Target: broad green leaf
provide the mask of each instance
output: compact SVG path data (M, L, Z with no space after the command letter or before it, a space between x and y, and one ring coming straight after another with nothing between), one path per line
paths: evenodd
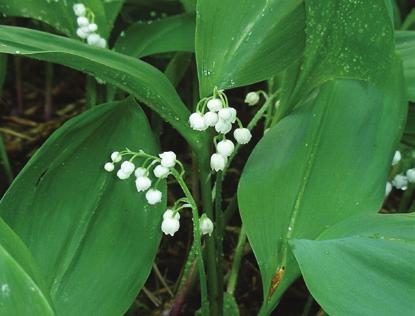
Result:
M186 12L194 12L196 9L197 0L180 0Z
M384 196L384 188L393 152L402 130L406 113L406 103L403 97L401 68L397 67L393 75L386 79L393 85L384 92L365 82L343 79L326 82L307 101L268 132L255 148L248 161L242 175L238 190L238 199L243 223L260 268L262 277L265 297L272 294L277 281L285 281L280 269L290 271L287 278L292 278L298 271L286 242L291 238L315 238L326 228L356 213L375 212L381 206Z
M49 295L44 286L44 282L28 250L24 244L14 232L0 218L0 309L2 315L16 315L23 316L42 315L49 316L56 315L51 304Z
M185 14L171 17L155 21L151 23L143 22L138 22L129 27L126 31L121 34L114 47L115 50L124 54L140 58L149 55L177 51L194 52L195 15L191 14Z
M133 95L155 111L182 134L194 149L203 146L201 139L205 134L193 131L187 122L190 112L183 103L169 80L158 70L145 62L108 50L90 46L77 41L46 33L18 27L0 26L0 52L23 55L28 57L62 64L98 77L115 86Z
M396 48L397 52L403 61L405 80L408 98L410 101L415 102L415 39L415 31L396 31L395 34L396 44Z
M384 78L388 75L394 56L393 29L385 2L376 0L356 1L343 0L335 1L305 0L306 20L306 41L303 60L301 66L301 71L295 78L296 85L291 94L288 102L294 105L309 94L311 90L329 80L337 78L344 78L364 80L382 86L385 82Z
M77 0L62 0L58 1L54 0L0 0L0 12L9 16L18 16L30 18L41 21L68 35L76 38L76 30L77 28L76 17L73 11L73 4L81 2ZM100 0L83 0L82 3L94 13L95 21L99 28L97 32L104 37L108 37L111 31L113 23L117 15L120 8L120 1L110 1L104 2Z
M58 315L122 315L134 300L149 274L161 237L160 222L165 202L151 207L146 201L143 193L137 193L133 179L122 181L113 173L104 172L103 166L111 152L127 147L133 150L141 149L152 154L158 154L156 143L145 115L136 103L130 99L123 102L111 103L94 108L69 121L51 136L20 173L0 203L0 214L22 239L29 248L46 279L46 283ZM165 183L160 186L165 192Z
M200 95L205 96L211 94L215 86L222 89L230 88L249 84L270 78L284 69L301 56L304 45L304 7L301 0L258 0L254 1L242 0L198 0L197 5L196 40L196 52L200 90Z
M319 240L294 239L291 243L295 255L298 261L306 283L313 296L326 312L330 315L346 316L413 315L415 308L415 265L415 214L405 215L375 215L355 218L345 221L323 233Z

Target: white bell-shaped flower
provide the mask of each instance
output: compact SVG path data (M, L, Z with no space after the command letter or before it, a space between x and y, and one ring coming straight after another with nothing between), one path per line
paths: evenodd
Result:
M146 194L146 197L147 201L150 205L154 205L160 202L161 202L162 196L162 192L156 189L149 189Z
M86 12L86 8L84 4L80 3L78 3L73 5L73 10L76 16L81 17L81 16L85 16Z
M127 173L122 170L123 169L119 169L117 172L117 176L120 180L124 180L128 179L131 175L131 173Z
M95 33L91 33L93 34L88 35L87 39L87 43L90 45L94 46L98 46L97 45L101 37L97 34Z
M215 126L216 133L217 132L222 134L226 134L230 132L232 128L232 124L229 122L225 121L221 119L219 119Z
M204 120L206 125L210 127L213 127L218 122L219 118L217 113L209 111L210 112L205 113L204 116Z
M77 36L82 39L86 39L88 37L88 33L86 32L85 31L83 27L79 28L76 31Z
M227 122L231 122L231 121L234 115L236 118L236 110L232 108L228 107L227 107L219 110L218 115L220 119Z
M111 156L111 160L115 163L117 163L121 161L122 159L122 155L117 151L116 151L112 153Z
M198 131L202 131L206 130L208 126L205 123L204 117L202 113L198 112L195 112L191 114L189 118L189 123L192 129Z
M165 167L166 168L171 168L175 166L176 162L176 154L172 151L169 151L159 154L160 159L161 157L161 166Z
M88 31L91 32L96 32L98 29L98 27L96 23L91 23L86 27L88 27Z
M396 175L392 181L392 184L395 188L403 190L406 190L408 185L408 180L406 176L399 174L397 175Z
M180 221L180 216L178 212L175 213L175 212L169 209L167 209L165 213L163 215L163 220L161 225L161 229L164 234L173 236L179 229L180 228L180 224L179 219Z
M81 16L77 18L77 22L78 26L83 27L87 27L89 25L89 21L88 18L84 17L85 16Z
M385 196L387 197L389 195L392 190L392 184L389 182L386 183L385 192Z
M111 172L113 171L115 167L113 163L111 162L107 162L106 164L105 162L104 168L107 172Z
M229 139L224 139L218 143L216 147L217 151L217 152L223 156L228 157L233 153L235 147L232 141L228 140Z
M228 108L231 114L231 116L229 120L229 122L233 124L236 120L237 116L237 112L235 108L230 107Z
M149 189L151 185L151 179L145 176L139 176L141 177L137 177L135 182L137 191L139 192L143 192Z
M169 169L161 165L157 165L154 169L153 172L155 176L155 177L163 179L166 178L169 174Z
M401 160L402 156L399 150L397 150L394 155L392 162L392 164L393 166L398 164Z
M200 220L199 224L202 235L206 235L207 233L210 237L213 231L214 227L214 226L213 222L205 215L207 214L203 214L200 219Z
M234 132L234 137L236 141L240 144L246 144L251 140L252 136L250 131L246 128L236 128Z
M222 100L218 98L212 98L214 99L210 99L207 103L207 106L209 110L213 112L218 112L221 108L222 110L223 105Z
M256 92L249 92L246 96L244 102L248 104L249 106L253 106L257 104L259 102L260 98L259 94Z
M136 168L136 169L134 173L135 177L137 178L145 175L147 172L146 168L140 167Z
M180 213L178 212L176 212L170 209L168 209L164 212L163 217L163 219L172 218L177 219L175 220L180 220Z
M406 172L406 176L408 180L409 183L415 183L415 168L411 168L413 169L408 169Z
M100 38L96 46L103 48L106 48L107 47L107 43L106 39L105 39L101 37Z
M135 170L135 166L132 162L128 161L124 161L121 165L120 170L121 170L125 173L129 173L131 175L134 170Z
M227 162L227 158L224 156L218 153L216 153L211 156L210 164L213 171L214 169L216 172L222 170L224 170L225 167Z

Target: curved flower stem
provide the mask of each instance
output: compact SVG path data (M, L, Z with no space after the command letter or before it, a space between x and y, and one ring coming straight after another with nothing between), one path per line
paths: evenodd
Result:
M185 195L188 201L191 206L193 219L193 233L195 249L194 249L197 260L199 273L201 293L202 309L202 315L205 316L209 315L209 303L207 297L207 285L204 265L201 246L201 234L199 224L199 217L197 205L190 191L182 177L175 169L171 169L171 173L175 178Z

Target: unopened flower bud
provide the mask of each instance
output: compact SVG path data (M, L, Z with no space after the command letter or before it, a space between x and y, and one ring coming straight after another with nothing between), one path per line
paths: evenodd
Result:
M250 141L252 136L250 132L247 128L236 128L234 132L234 137L236 141L240 144L246 144Z
M204 113L204 121L207 126L212 127L217 123L219 119L217 113L208 111L205 115Z
M153 172L155 176L155 177L160 178L162 179L167 177L169 174L169 169L161 165L157 165L154 169Z
M90 32L96 32L98 28L97 24L93 23L90 23L88 26L89 33Z
M84 27L89 25L89 21L88 18L84 17L85 16L81 16L77 18L77 23L80 27Z
M88 33L86 32L85 31L83 27L79 28L76 31L77 36L82 39L86 39L88 37Z
M203 114L199 112L194 112L196 113L192 113L189 118L189 123L191 127L193 130L202 131L206 130L208 126L205 123Z
M202 235L206 235L207 233L210 237L212 233L214 228L213 222L205 215L207 214L203 214L200 219L200 220L199 224Z
M232 141L226 139L219 142L216 147L217 148L217 152L223 156L228 157L233 153L235 147Z
M90 45L96 46L100 39L100 36L98 34L94 33L93 33L89 35L88 35L87 39L87 43Z
M85 16L86 12L86 8L84 4L78 3L79 4L74 4L73 6L73 10L76 16L81 17L81 16Z
M121 161L122 159L122 155L117 151L116 151L112 153L111 156L111 160L115 163L117 163Z
M259 102L260 98L259 94L256 92L250 92L246 95L244 103L245 101L249 106L253 106L257 104Z
M216 153L211 156L210 164L213 171L214 169L216 172L222 170L224 170L225 167L227 162L227 158L224 156L218 153Z
M166 168L171 168L175 166L176 162L176 154L172 151L167 151L169 152L164 152L158 155L161 159L161 166L165 167Z
M106 164L105 162L104 168L106 171L111 172L113 171L115 167L113 163L109 162L107 162Z
M139 192L143 192L149 189L151 185L151 179L145 176L140 176L139 178L138 176L135 182L137 191Z
M217 98L212 98L214 99L210 99L207 103L207 106L209 110L213 112L217 112L223 107L222 100Z
M124 180L129 178L131 174L132 173L127 173L125 172L121 169L120 168L117 172L117 176L120 180Z

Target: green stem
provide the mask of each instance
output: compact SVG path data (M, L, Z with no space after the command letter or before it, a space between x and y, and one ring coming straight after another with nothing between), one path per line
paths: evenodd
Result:
M88 109L93 107L97 105L97 84L94 77L90 76L87 76L86 89L86 105Z
M303 312L302 312L301 316L308 316L314 301L313 297L310 295L309 295L306 302L304 306Z
M197 257L199 272L200 285L201 289L202 313L203 316L207 316L209 313L209 303L207 297L207 290L205 270L204 265L201 246L201 235L199 223L199 217L197 205L189 189L181 176L175 169L171 169L171 174L173 175L183 191L190 204L192 208L193 224L193 229L195 248L195 256Z
M207 237L206 247L207 249L207 259L209 294L211 316L218 316L222 315L222 310L220 307L223 295L223 288L219 284L217 269L215 242L216 239L217 229L214 229L212 236ZM204 211L210 219L214 219L213 215L212 190L209 165L207 160L203 158L209 155L202 155L202 159L199 154L199 167L201 183L201 194ZM205 150L208 151L207 147Z
M233 295L236 287L239 269L240 269L241 261L246 243L247 239L246 232L243 225L242 225L238 240L237 246L236 246L230 274L227 288L227 292Z

